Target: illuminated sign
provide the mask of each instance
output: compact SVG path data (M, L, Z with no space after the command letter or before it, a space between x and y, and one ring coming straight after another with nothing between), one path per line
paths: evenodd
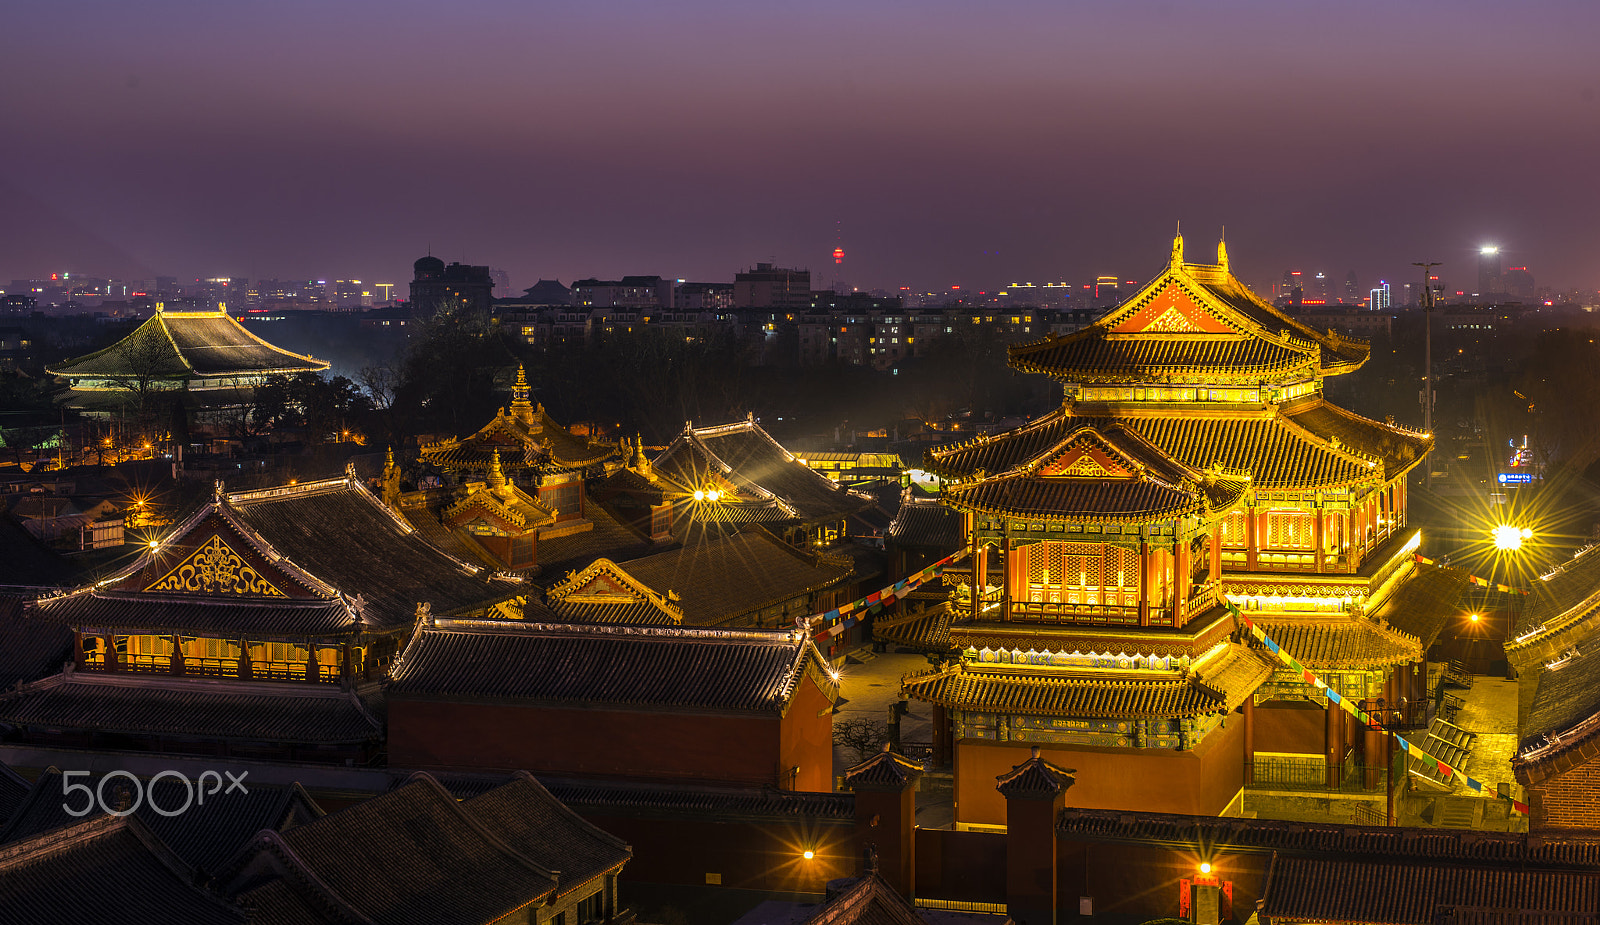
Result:
M1498 474L1497 480L1501 484L1518 484L1531 483L1535 477L1532 473L1524 472L1502 472Z

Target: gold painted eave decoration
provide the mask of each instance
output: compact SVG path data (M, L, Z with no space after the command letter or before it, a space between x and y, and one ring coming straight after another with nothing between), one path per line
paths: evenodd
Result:
M190 555L160 579L143 590L150 591L168 591L278 597L288 597L252 567L219 536L213 535Z

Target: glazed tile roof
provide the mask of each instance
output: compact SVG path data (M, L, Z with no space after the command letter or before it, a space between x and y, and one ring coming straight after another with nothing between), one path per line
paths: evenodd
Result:
M1507 641L1506 649L1515 661L1518 650L1534 650L1543 654L1552 642L1563 649L1572 643L1566 636L1588 636L1595 616L1600 613L1600 544L1582 549L1573 557L1539 579L1529 583L1530 594L1512 631L1513 639Z
M208 877L217 874L261 829L272 829L280 831L321 816L321 810L301 787L277 788L247 785L245 790L221 791L206 801L196 801L186 785L170 778L142 782L143 796L132 813L186 864ZM82 819L71 815L62 799L64 779L54 767L47 769L34 784L25 805L0 830L0 845L22 840L79 823ZM115 787L127 783L125 778L113 778L105 791L107 802L113 802ZM82 780L92 788L100 788L101 774ZM167 811L187 807L169 815L156 809Z
M843 888L796 925L926 925L917 908L905 899L874 870L870 870Z
M924 770L920 764L892 751L887 741L882 750L844 771L841 779L843 788L855 791L864 790L882 790L901 791L922 774Z
M164 378L219 377L322 371L328 368L328 363L275 347L251 333L224 311L212 312L159 312L113 347L50 367L51 374L76 378L110 378L134 375L136 370L150 370Z
M1546 764L1564 755L1575 754L1575 750L1591 742L1600 731L1600 633L1594 633L1577 641L1571 653L1551 662L1554 667L1539 666L1537 686L1532 703L1520 729L1519 761L1530 761Z
M566 622L581 623L610 623L673 626L680 623L673 613L648 600L577 603L563 600L551 608L555 619Z
M1190 340L1162 339L1108 339L1101 330L1091 326L1067 335L1010 346L1010 366L1023 372L1047 374L1077 382L1192 382L1253 384L1316 371L1319 353L1309 344L1298 349L1255 338Z
M1386 479L1391 479L1419 464L1435 442L1430 436L1389 424L1373 421L1326 401L1319 397L1285 404L1283 414L1296 425L1324 439L1337 439L1342 446L1350 448L1367 457L1384 460Z
M279 881L311 904L346 908L372 922L394 925L473 925L500 920L550 896L556 885L553 874L487 828L432 778L419 774L407 785L281 833L264 833L254 844L257 854L270 854L283 874ZM253 904L251 892L238 896L241 905ZM268 897L275 907L293 909L278 898Z
M193 633L227 635L250 634L303 637L323 637L352 634L355 630L355 616L342 601L316 599L258 600L222 597L182 597L174 595L88 591L42 600L34 605L39 618L69 626L123 630L186 630Z
M1463 591L1469 586L1469 575L1462 570L1418 563L1413 572L1393 593L1370 614L1374 619L1385 622L1394 630L1416 638L1424 649L1431 647L1445 627L1460 617Z
M227 507L243 524L293 563L348 596L361 595L367 604L362 617L368 626L383 631L411 626L418 603L427 602L436 615L471 613L523 593L519 583L491 577L486 570L470 575L466 565L439 552L361 486L345 478L285 488L231 495Z
M16 683L33 681L61 670L63 663L72 658L73 632L68 626L45 619L26 608L18 598L0 595L0 690L11 689Z
M392 671L390 698L487 699L559 704L608 705L630 708L768 713L784 711L807 669L820 667L820 657L807 639L791 632L700 630L684 628L619 626L602 624L523 624L518 622L445 621L417 632Z
M965 541L963 518L959 513L936 502L906 502L901 505L894 519L884 531L885 538L897 547L924 547L948 553L961 547Z
M551 622L598 623L619 623L677 625L683 621L683 611L663 595L644 585L610 560L601 558L585 569L570 576L548 592L547 599L554 618Z
M505 469L509 471L531 468L546 472L580 470L600 463L620 453L617 445L593 442L589 437L576 435L550 417L542 405L533 405L525 397L526 384L519 369L519 386L513 390L514 400L475 434L422 445L421 452L422 461L447 470L488 470L497 451Z
M480 824L521 854L545 869L558 872L558 893L563 893L605 873L619 870L633 855L626 843L593 825L576 814L525 771L515 773L511 781L464 802L461 807Z
M12 725L145 735L160 735L299 744L350 744L376 741L382 735L382 726L356 695L333 686L175 678L161 676L75 672L46 678L0 696L0 721Z
M944 653L957 648L950 639L950 629L953 616L949 604L938 604L907 615L881 616L873 621L873 635L875 639L899 644L929 652Z
M998 775L996 789L1006 798L1051 796L1071 787L1075 781L1075 771L1057 766L1042 758L1039 747L1033 747L1031 757L1004 774Z
M1422 658L1425 648L1416 638L1364 618L1301 618L1293 616L1263 615L1256 618L1257 625L1286 652L1313 669L1352 669L1408 663Z
M1029 666L980 666L962 662L903 680L902 689L906 696L951 708L977 712L1104 718L1144 717L1155 718L1179 718L1232 710L1271 674L1271 667L1263 657L1247 647L1229 644L1229 651L1206 670L1186 678L1167 672L1096 673Z
M1600 838L1579 833L1538 835L1432 828L1392 827L1120 811L1077 808L1068 805L1057 819L1057 835L1077 841L1099 841L1192 848L1204 844L1219 854L1335 855L1448 862L1464 867L1567 868L1600 868Z
M122 925L157 921L169 925L244 925L247 917L238 909L194 885L194 873L136 818L102 816L0 848L0 915L13 922L44 923L71 922L86 925Z
M1044 478L1016 472L990 479L946 486L945 503L956 509L1039 520L1095 521L1113 523L1143 523L1205 513L1207 496L1200 490L1172 486L1148 479L1078 479ZM1232 501L1242 497L1243 491L1234 491Z
M691 492L713 478L730 483L743 501L777 500L787 516L809 523L843 518L871 503L800 463L752 420L733 424L701 428L688 427L652 463L652 470L682 490ZM716 505L708 505L707 519L716 518Z
M815 556L794 548L758 528L734 532L711 532L686 536L682 547L621 563L621 568L640 583L663 595L674 592L687 625L715 625L841 583L853 574L849 561Z
M1119 424L1185 467L1201 472L1215 465L1248 473L1255 490L1285 490L1352 485L1378 481L1384 470L1377 463L1354 454L1348 447L1339 449L1273 411L1224 411L1202 414L1125 413L1115 417L1081 416L1065 407L1015 430L929 451L926 466L946 478L972 478L979 470L994 475L1031 463L1062 441L1070 433L1087 424L1105 430Z
M1412 861L1282 857L1275 859L1263 891L1262 914L1276 921L1404 923L1408 925L1435 925L1461 906L1481 913L1492 909L1504 916L1496 921L1528 922L1530 914L1587 912L1591 922L1600 920L1600 871L1517 870Z

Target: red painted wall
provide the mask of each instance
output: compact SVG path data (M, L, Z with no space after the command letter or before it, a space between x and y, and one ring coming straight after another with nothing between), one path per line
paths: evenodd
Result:
M1041 755L1058 766L1077 770L1075 785L1065 795L1068 806L1217 816L1240 791L1243 779L1243 723L1234 716L1225 728L1216 730L1194 750L1073 747L1043 746ZM956 744L956 820L963 823L1005 825L1005 802L995 788L995 779L1029 758L1031 743L998 743L964 738Z
M782 721L779 738L780 774L798 766L799 772L792 785L794 790L827 792L832 790L832 704L809 677L802 677L789 711ZM786 777L784 786L789 787Z
M388 705L390 764L401 767L510 770L525 769L533 773L586 774L617 777L711 781L776 786L781 764L779 718L776 714L745 716L573 709L540 706L420 700L394 696ZM797 702L790 715L804 708Z
M1325 743L1325 708L1307 702L1276 701L1257 705L1254 709L1255 722L1254 746L1257 753L1268 752L1322 755Z

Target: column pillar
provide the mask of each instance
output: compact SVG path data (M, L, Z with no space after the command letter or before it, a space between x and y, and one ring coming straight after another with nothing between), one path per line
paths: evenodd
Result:
M844 772L842 786L855 792L855 835L858 857L863 857L870 850L876 855L878 872L894 889L909 900L915 896L915 814L914 785L923 772L918 765L890 751L887 744L883 751Z
M1259 567L1259 525L1257 519L1257 509L1253 504L1245 508L1246 548L1246 571L1257 571Z
M1038 747L1033 747L1031 758L997 778L997 789L1006 800L1006 896L1008 917L1019 925L1044 925L1055 922L1058 907L1058 842L1054 824L1065 802L1065 792L1075 781L1074 771L1058 767L1042 759Z
M1011 552L1010 524L1008 520L1003 534L1002 543L1002 563L1003 576L1001 584L1001 619L1009 621L1010 615L1012 569Z
M1141 535L1139 548L1140 562L1140 588L1139 621L1141 626L1150 626L1151 586L1153 582L1153 573L1151 563L1152 556L1147 538Z
M173 648L170 658L170 673L175 676L182 676L185 672L185 668L181 645L181 636L177 635L169 636Z
M120 661L118 653L115 647L115 634L107 633L101 636L105 650L104 669L109 672L115 672L120 670Z
M1190 583L1190 548L1182 536L1176 536L1173 548L1173 592L1171 605L1172 611L1172 627L1181 628L1184 624L1184 612L1186 608Z
M1363 783L1364 788L1370 790L1380 786L1384 776L1384 763L1385 757L1384 740L1385 734L1381 729L1368 725L1363 732L1363 764L1365 768ZM1375 720L1381 719L1381 710L1375 700L1364 700L1361 708Z
M250 680L253 675L253 665L250 656L249 639L241 639L239 643L240 653L238 660L238 675L241 679Z
M1326 701L1324 734L1325 742L1325 763L1327 771L1326 785L1329 790L1336 790L1341 785L1344 751L1344 745L1342 731L1342 711L1330 698Z
M1222 524L1220 519L1213 526L1211 533L1208 568L1208 582L1220 581L1222 553Z
M80 631L74 630L73 660L75 670L82 671L86 666L87 658L84 647L84 634Z
M1247 785L1253 783L1253 768L1255 757L1254 734L1255 729L1254 704L1254 693L1246 696L1241 708L1243 728L1244 768L1243 783Z
M1326 572L1326 534L1323 507L1318 503L1312 507L1313 527L1312 535L1314 551L1314 571L1319 574Z

